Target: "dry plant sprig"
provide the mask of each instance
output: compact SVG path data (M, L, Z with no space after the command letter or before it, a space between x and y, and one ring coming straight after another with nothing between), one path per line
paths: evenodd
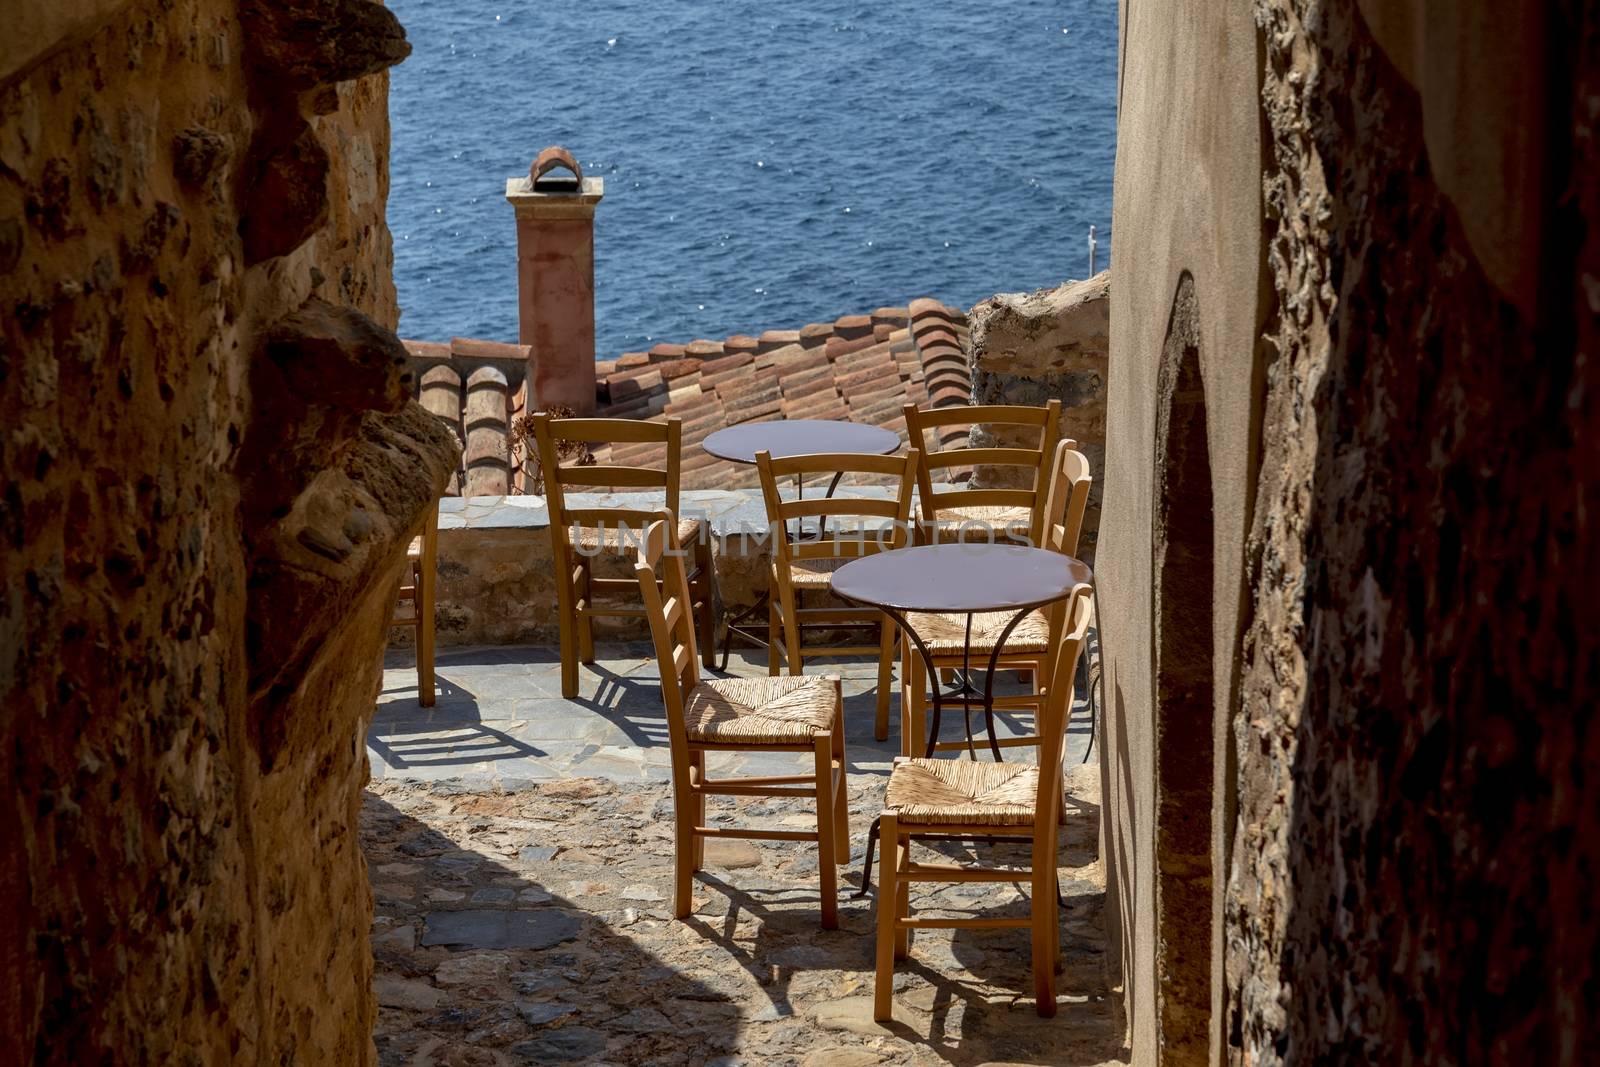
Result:
M526 475L529 494L543 495L545 488L536 443L534 424L534 413L527 413L513 420L509 433L509 442L513 459ZM554 442L558 465L579 466L592 465L597 461L587 443L557 438ZM568 406L556 405L546 410L551 419L575 418L576 412Z

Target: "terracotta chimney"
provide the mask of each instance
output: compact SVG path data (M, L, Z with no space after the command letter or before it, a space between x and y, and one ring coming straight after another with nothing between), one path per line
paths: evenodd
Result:
M596 204L603 198L603 178L586 178L570 153L557 145L541 151L525 177L507 179L506 198L514 207L517 227L519 305L519 341L531 348L527 373L533 400L541 409L564 404L579 414L592 414L596 399L595 353L593 222Z

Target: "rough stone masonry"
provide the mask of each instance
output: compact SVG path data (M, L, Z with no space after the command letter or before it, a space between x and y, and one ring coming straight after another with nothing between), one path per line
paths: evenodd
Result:
M456 458L455 443L416 405L398 341L387 226L386 68L410 51L397 20L366 0L85 0L7 10L0 71L0 534L0 779L8 785L0 846L0 1063L356 1063L371 1061L370 898L355 831L366 764L360 740L376 694L380 645L404 548Z

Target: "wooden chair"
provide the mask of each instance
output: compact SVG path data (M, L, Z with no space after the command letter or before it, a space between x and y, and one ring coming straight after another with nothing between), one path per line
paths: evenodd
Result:
M434 707L436 696L434 662L438 524L439 506L436 500L426 515L422 532L410 542L398 594L398 602L411 604L410 614L393 616L390 624L415 627L415 645L418 679L418 701L422 707Z
M923 461L918 473L919 543L934 543L944 540L998 539L1039 544L1048 465L1059 441L1060 400L1052 399L1044 406L1010 405L957 406L923 409L908 405L904 410L909 443L923 452ZM1017 467L1025 488L956 488L934 491L934 472L979 465ZM1037 437L1037 445L956 448L941 451L937 447L938 429L957 424L979 424L999 428L1002 436Z
M980 762L976 760L897 758L889 780L880 827L885 853L878 898L874 1016L881 1023L891 1020L894 961L908 957L913 929L1031 927L1032 966L1038 1015L1049 1017L1055 1014L1055 966L1059 953L1057 879L1058 829L1062 811L1064 734L1070 718L1074 676L1092 614L1087 584L1071 596L1070 628L1056 655L1040 722L1038 764ZM911 915L908 889L915 882L1031 882L1029 917L929 918ZM1032 842L1031 864L1027 871L912 861L910 847L913 837L1008 838Z
M674 913L680 919L691 913L693 873L703 866L704 841L708 836L770 840L812 840L818 842L822 928L837 929L837 866L849 860L849 833L841 685L838 677L700 679L696 659L696 638L690 620L690 587L671 518L648 526L634 572L657 654L670 737L676 828ZM710 796L814 797L817 808L817 831L749 829L707 825L705 799ZM815 759L812 774L712 779L706 769L706 753L715 751L812 753Z
M1039 546L1075 557L1078 551L1088 498L1093 481L1087 460L1071 440L1060 441L1048 469L1048 489ZM985 669L995 644L1014 612L976 613L972 619L970 656L965 655L967 616L963 614L910 613L905 622L923 639L940 671ZM1029 672L1036 681L1033 692L995 696L995 707L1038 708L1043 699L1036 682L1049 677L1053 650L1059 647L1069 605L1064 601L1031 611L1007 637L996 667ZM919 756L925 753L926 712L929 704L927 671L923 659L903 636L901 651L902 755ZM998 742L1002 747L1034 745L1036 735L1005 737ZM940 741L935 750L966 748L966 741Z
M802 675L804 657L878 652L879 668L874 735L879 741L887 739L897 629L887 616L874 609L854 607L803 607L800 602L802 592L827 593L833 571L854 558L904 546L909 540L910 505L918 459L918 451L912 448L904 457L855 454L816 454L774 459L765 450L756 456L773 546L769 585L769 674L776 675L785 661L790 675ZM885 476L899 479L895 499L840 497L784 501L779 494L779 478L838 473ZM802 639L807 628L831 629L873 627L879 632L876 644L805 646ZM843 530L836 524L840 518L857 524L864 520L892 520L887 528L867 530L860 526ZM820 527L835 522L833 535L820 528L816 536L807 536L803 528L806 518L817 518Z
M558 601L563 697L572 698L578 694L578 664L595 661L593 621L596 616L638 617L643 610L635 604L596 603L595 596L624 594L631 602L636 587L630 579L595 577L592 563L601 553L619 553L630 547L647 525L666 514L679 515L681 420L674 418L662 422L596 418L553 418L543 411L532 416L549 516ZM678 543L689 546L692 556L689 579L704 666L712 668L714 648L714 580L709 529L705 522L691 518L676 521ZM664 445L664 464L660 468L590 464L559 464L557 440L590 445L604 443L640 443ZM565 494L575 486L607 491L657 489L664 491L663 508L568 508Z

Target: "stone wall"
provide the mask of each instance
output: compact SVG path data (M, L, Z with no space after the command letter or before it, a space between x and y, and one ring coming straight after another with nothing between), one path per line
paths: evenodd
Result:
M1110 347L1110 271L1089 279L1031 293L999 294L977 304L971 312L972 403L1042 405L1054 397L1062 402L1061 435L1077 441L1095 478L1084 522L1084 554L1091 557L1099 529L1105 456L1105 395ZM978 467L973 476L974 486L1022 485L1020 471L1011 467ZM974 428L974 446L1021 444L982 424Z
M370 1062L370 896L354 833L366 763L361 738L378 686L378 655L405 544L454 461L454 445L408 397L412 387L398 340L384 202L387 191L386 76L380 72L409 51L397 22L377 4L196 0L67 3L49 17L29 15L0 51L0 573L0 778L10 786L0 845L0 1062Z
M1595 875L1600 865L1595 710L1600 691L1600 583L1590 529L1600 493L1595 404L1600 241L1595 125L1600 112L1600 30L1584 6L1425 5L1407 0L1257 0L1253 9L1192 1L1161 7L1124 2L1113 262L1118 264L1099 584L1107 709L1102 733L1108 897L1129 1015L1134 1063L1582 1063L1597 1009ZM1209 857L1196 848L1195 810L1209 810Z
M559 622L547 508L540 496L449 498L441 503L436 624L439 645L553 644L559 640ZM720 620L764 600L771 560L771 542L765 538L765 513L759 490L685 490L679 504L685 517L704 518L709 524ZM662 503L659 493L571 494L568 507L660 508ZM641 617L596 618L596 633L604 638L650 641L648 625ZM631 561L623 554L607 553L597 559L596 575L632 579ZM846 485L839 488L837 497L888 495L882 488ZM395 627L388 636L395 647L409 647L414 639L409 627ZM834 529L854 521L835 516L830 524ZM753 622L766 623L764 613Z
M1267 277L1276 304L1265 330L1276 354L1263 405L1262 466L1251 538L1253 607L1237 718L1239 812L1226 914L1226 1030L1234 1062L1584 1063L1600 1006L1594 963L1600 956L1600 788L1596 710L1600 692L1600 576L1592 528L1600 495L1600 345L1600 158L1600 27L1591 4L1332 4L1277 0L1256 5L1265 58Z

